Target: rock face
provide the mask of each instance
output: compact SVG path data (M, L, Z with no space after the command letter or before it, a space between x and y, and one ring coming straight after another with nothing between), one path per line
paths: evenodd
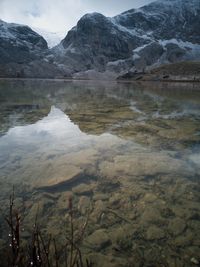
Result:
M52 77L99 78L105 77L114 78L129 72L143 72L163 64L181 61L196 60L200 59L200 37L199 33L200 23L200 4L199 0L159 0L138 9L132 9L114 17L110 18L98 13L86 14L79 20L76 26L71 29L61 43L50 50L47 51L47 45L44 39L26 26L22 26L0 22L0 36L1 40L0 51L0 63L6 64L11 62L18 65L11 66L11 73L15 72L15 77L19 69L19 64L33 60L33 63L26 66L20 72L20 76L30 77L34 76L39 77ZM43 71L37 71L37 66L42 66ZM4 70L0 69L0 76ZM5 74L9 77L10 73ZM44 71L48 68L48 72Z
M139 71L166 63L170 63L185 60L192 60L200 58L200 38L199 34L200 20L200 2L197 0L160 0L138 9L133 9L112 18L106 17L98 13L87 14L80 19L77 26L72 29L56 48L51 51L55 54L56 61L60 63L68 66L67 70L73 73L82 71L80 77L83 77L83 70L88 78L90 72L91 75L91 70L108 73L112 72L121 74L130 71Z
M105 70L106 63L113 61L130 57L132 53L132 50L143 44L144 40L139 36L133 36L129 32L124 30L120 25L116 24L114 19L108 18L98 13L93 13L91 14L87 14L81 18L78 22L77 26L73 28L61 42L58 46L53 49L53 51L57 56L57 60L62 63L70 62L76 70L87 70L92 68L96 68L97 70L101 71ZM78 60L79 64L76 64Z
M11 23L7 23L1 20L0 21L0 77L32 77L51 78L60 75L61 70L49 60L46 59L46 56L49 52L48 48L47 43L44 38L35 32L28 26Z
M27 26L11 23L7 23L1 20L0 21L0 64L4 64L13 62L21 64L29 62L33 60L41 57L42 52L44 52L48 49L47 44L44 38L35 32Z

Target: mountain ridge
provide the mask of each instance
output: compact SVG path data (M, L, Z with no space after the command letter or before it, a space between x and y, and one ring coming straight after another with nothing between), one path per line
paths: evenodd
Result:
M113 17L107 17L97 12L85 14L67 34L63 40L56 46L51 49L41 49L43 50L39 57L34 58L32 62L25 66L21 66L23 69L24 76L33 75L37 76L46 75L45 70L40 74L36 71L38 63L41 67L48 68L48 77L69 77L78 78L107 77L114 78L127 72L135 72L148 71L156 67L166 64L182 61L200 60L200 36L199 32L200 26L200 0L159 0L137 9L131 9ZM13 68L19 68L18 64ZM12 64L16 64L15 60Z

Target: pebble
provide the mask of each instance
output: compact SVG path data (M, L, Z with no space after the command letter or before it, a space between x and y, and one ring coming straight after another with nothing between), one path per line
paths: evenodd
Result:
M200 262L198 262L200 261L195 258L193 256L190 261L192 261L190 262L196 265L199 265Z

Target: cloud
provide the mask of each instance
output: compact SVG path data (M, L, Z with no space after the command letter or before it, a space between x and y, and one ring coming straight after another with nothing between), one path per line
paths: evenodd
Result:
M4 21L26 24L34 28L39 28L43 29L47 31L56 32L60 32L64 31L66 32L76 25L77 21L86 13L95 11L100 12L108 16L112 16L131 8L140 6L146 3L152 2L152 0L134 0L136 1L128 0L123 1L119 0L97 0L99 1L91 0L30 0L0 0L1 19L6 20Z
M1 18L6 21L27 24L33 27L41 28L45 29L49 31L61 31L65 29L69 30L68 29L75 25L80 16L84 14L86 11L83 6L82 1L78 0L75 1L71 0L66 1L60 0L36 0L32 1L22 0L1 0L0 2Z

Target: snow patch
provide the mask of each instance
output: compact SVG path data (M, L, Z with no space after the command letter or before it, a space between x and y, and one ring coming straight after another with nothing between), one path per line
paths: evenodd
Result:
M112 61L108 62L107 65L108 66L117 66L124 63L125 60L119 59L121 60Z
M195 59L200 57L200 45L198 44L194 44L190 42L186 41L179 40L175 39L172 39L168 40L159 40L159 44L161 45L165 48L166 45L172 43L170 44L175 44L179 46L181 48L185 50L189 50L188 53L191 59L191 55L192 56L194 60Z
M125 32L133 36L140 36L141 38L141 34L135 29L130 29L121 25L118 23L116 18L115 17L113 18L109 18L113 25L120 31Z

